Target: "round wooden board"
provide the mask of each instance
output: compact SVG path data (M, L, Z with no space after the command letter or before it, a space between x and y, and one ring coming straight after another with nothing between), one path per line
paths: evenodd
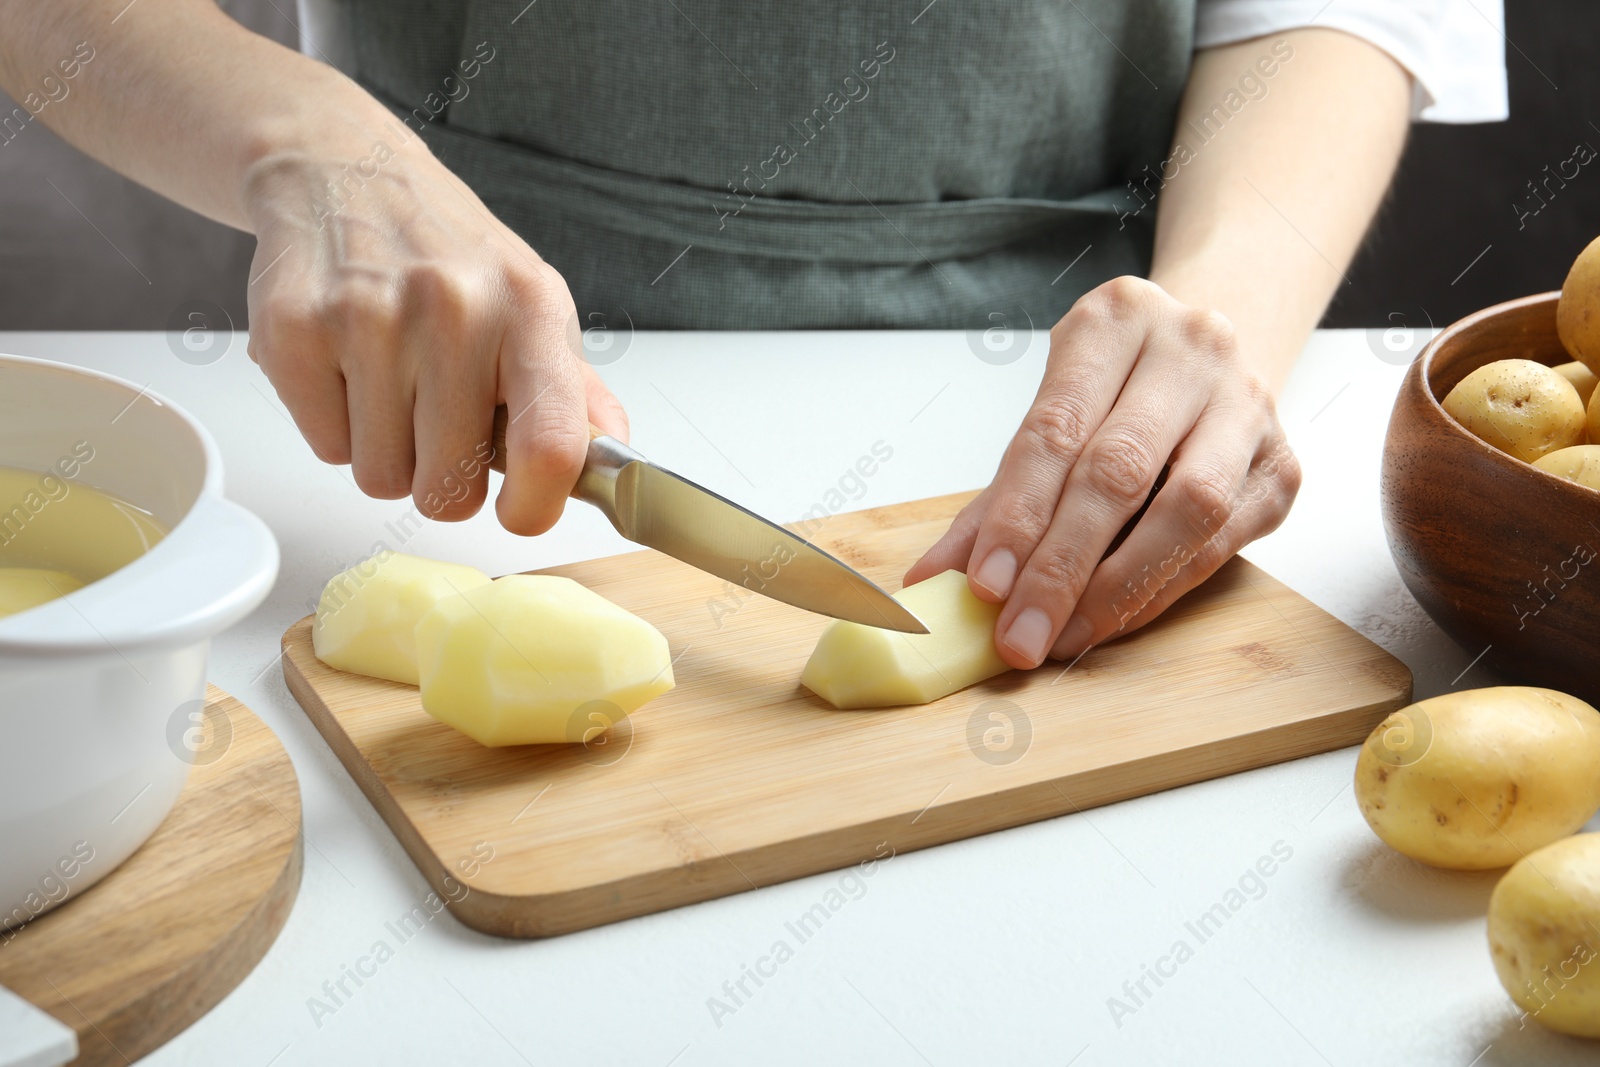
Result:
M126 1064L159 1047L211 1009L254 968L283 927L299 887L303 858L298 780L288 756L272 731L245 706L214 686L207 689L204 760L212 744L226 744L221 756L195 766L173 810L153 835L134 855L99 883L18 930L0 934L0 983L76 1030L80 1051L76 1065Z

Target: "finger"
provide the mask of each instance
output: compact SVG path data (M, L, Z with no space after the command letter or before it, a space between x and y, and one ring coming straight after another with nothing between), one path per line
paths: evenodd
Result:
M496 398L495 351L483 351L499 338L486 336L482 326L475 324L475 305L471 289L458 283L447 283L435 277L415 286L406 303L416 312L407 326L406 335L420 340L414 363L420 368L415 417L416 469L410 490L421 514L442 521L460 521L477 513L487 495L488 464L493 455L491 432Z
M407 368L394 359L402 344L397 301L386 290L347 283L347 290L339 299L337 312L342 366L347 391L351 441L352 474L360 490L381 500L405 497L411 493L415 466L415 441L414 430L415 384Z
M1089 442L1070 474L1050 525L1024 565L997 621L996 646L1003 659L1015 666L1032 667L1041 662L1055 644L1099 561L1123 525L1143 506L1161 470L1178 445L1191 432L1203 407L1205 391L1191 382L1174 382L1162 367L1183 366L1186 361L1164 357L1160 349L1183 343L1170 336L1155 336L1148 342L1152 353L1137 365L1115 409Z
M965 570L970 559L974 540L987 509L992 489L987 487L959 511L945 534L916 561L903 577L902 586L909 586L951 569Z
M1030 409L1006 452L992 487L992 499L972 545L968 574L971 591L987 601L998 602L1010 596L1019 573L1045 534L1060 501L1064 483L1094 433L1112 409L1140 351L1157 294L1137 279L1115 279L1080 299L1052 331L1051 349L1043 382Z
M1244 497L1253 464L1263 443L1263 427L1239 423L1236 411L1212 408L1203 415L1188 438L1179 446L1166 481L1124 543L1098 564L1051 654L1067 659L1150 620L1174 600L1206 578L1252 536L1253 513Z
M626 412L621 402L610 390L591 365L586 362L581 365L589 421L606 434L624 443L628 443L630 426Z
M499 350L500 399L508 408L506 475L495 506L501 524L511 532L529 536L545 532L556 523L582 468L588 445L587 398L580 366L581 339L575 315L561 308L562 299L570 310L570 301L563 287L547 281L541 287L524 291L513 308Z
M308 303L280 290L251 297L248 352L270 382L314 454L325 463L348 464L351 456L350 431L345 383L327 325L313 316Z

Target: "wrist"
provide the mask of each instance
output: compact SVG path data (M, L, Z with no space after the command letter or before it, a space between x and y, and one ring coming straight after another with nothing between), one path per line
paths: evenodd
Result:
M240 210L253 233L275 223L319 225L322 212L336 211L341 203L400 160L434 159L421 138L381 104L340 75L328 69L326 74L337 81L336 91L300 94L324 102L289 112L279 110L263 117L246 132L237 194Z

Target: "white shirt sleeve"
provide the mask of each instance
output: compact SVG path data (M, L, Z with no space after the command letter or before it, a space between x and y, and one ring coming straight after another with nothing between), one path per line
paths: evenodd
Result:
M1368 41L1388 53L1411 74L1413 82L1412 118L1422 121L1460 123L1499 121L1508 117L1503 0L1197 0L1196 49L1224 45L1291 29L1315 26L1340 30Z

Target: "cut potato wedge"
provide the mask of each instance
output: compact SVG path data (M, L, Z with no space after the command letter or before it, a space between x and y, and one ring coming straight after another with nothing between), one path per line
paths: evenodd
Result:
M993 647L993 631L1002 605L983 602L969 590L966 575L953 569L906 588L894 596L922 620L930 633L914 635L838 620L825 629L802 674L801 683L840 710L927 703L1010 669Z
M419 681L414 633L418 621L440 600L490 582L489 576L472 567L389 552L372 557L329 580L320 598L313 627L313 648L317 657L330 666L355 673L415 685Z
M431 715L487 746L589 741L675 684L667 640L652 625L569 578L545 575L511 575L442 600L416 625L416 636L423 708Z

